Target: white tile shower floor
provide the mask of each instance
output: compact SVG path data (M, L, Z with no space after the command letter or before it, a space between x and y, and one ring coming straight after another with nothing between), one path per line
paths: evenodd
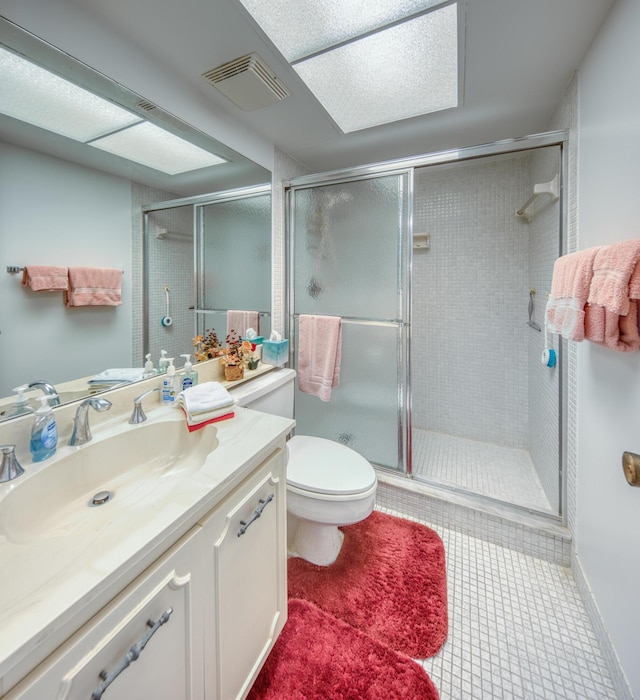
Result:
M444 542L447 565L449 624L448 639L438 654L421 662L438 689L442 700L562 700L616 700L616 694L589 618L569 569L450 530L432 526L423 522L438 532ZM404 516L391 510L381 509L393 515Z
M417 428L412 430L413 474L415 479L452 487L545 513L558 512L551 508L528 451L481 442Z

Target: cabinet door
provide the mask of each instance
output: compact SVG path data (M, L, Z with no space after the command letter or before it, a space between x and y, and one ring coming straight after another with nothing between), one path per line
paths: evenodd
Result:
M279 450L229 497L203 523L205 546L209 552L210 573L213 577L211 594L213 599L212 614L207 620L205 636L206 658L215 660L215 668L207 668L206 693L207 700L234 700L245 697L282 628L287 615L286 566L286 517L284 463L283 451Z
M6 696L6 700L130 700L149 698L168 700L199 700L204 697L202 651L202 627L201 600L196 588L202 584L201 565L201 531L197 526L154 565L131 584L98 615L78 632ZM114 678L120 666L123 670Z

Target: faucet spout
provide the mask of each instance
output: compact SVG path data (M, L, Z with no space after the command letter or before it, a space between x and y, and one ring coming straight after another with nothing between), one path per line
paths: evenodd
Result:
M78 407L74 420L74 428L69 443L72 446L80 446L89 442L92 438L89 422L89 416L88 411L90 407L99 412L103 412L109 410L112 406L111 402L103 398L92 397L82 401Z
M128 422L131 424L138 424L143 422L147 420L147 418L142 407L142 399L151 394L155 392L160 392L160 388L155 388L145 392L139 396L134 399L134 408L131 416Z
M19 463L15 455L15 445L0 445L0 449L2 453L2 460L0 464L0 483L10 481L18 477L25 472Z
M49 400L49 405L54 406L60 405L60 400L57 391L54 386L47 382L43 380L36 380L26 385L30 388L38 388L42 390L44 394L51 397Z

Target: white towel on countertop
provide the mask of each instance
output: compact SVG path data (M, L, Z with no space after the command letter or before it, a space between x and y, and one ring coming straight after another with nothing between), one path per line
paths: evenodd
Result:
M185 410L189 416L200 418L202 415L225 408L230 408L235 405L235 401L229 392L218 382L206 382L188 388L179 393L177 399L179 404L184 406Z

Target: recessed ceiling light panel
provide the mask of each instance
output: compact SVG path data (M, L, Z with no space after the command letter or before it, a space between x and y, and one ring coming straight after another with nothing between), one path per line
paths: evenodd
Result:
M452 4L331 50L295 64L294 68L344 133L458 106L457 5Z
M380 28L442 3L443 0L269 0L239 0L245 7L289 62L293 62L327 48Z
M0 90L0 112L12 117L78 141L86 141L114 130L139 122L140 117L40 67L5 49L0 47L0 73L2 86Z
M93 141L89 145L172 175L220 164L226 160L194 145L148 122L143 122Z

